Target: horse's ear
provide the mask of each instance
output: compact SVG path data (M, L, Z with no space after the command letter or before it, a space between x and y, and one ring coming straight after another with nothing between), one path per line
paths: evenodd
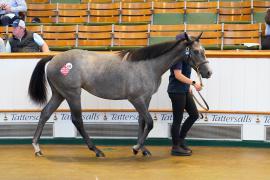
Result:
M184 31L185 38L189 44L191 41L191 40L187 33L185 32Z
M195 41L199 41L199 40L201 37L203 33L202 31L197 38L196 37Z

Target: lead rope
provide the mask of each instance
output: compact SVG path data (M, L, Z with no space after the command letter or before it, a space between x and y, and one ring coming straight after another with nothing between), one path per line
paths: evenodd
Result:
M204 104L204 105L201 103L200 102L194 95L192 92L191 94L193 98L196 102L203 110L208 111L209 111L209 106L208 104L199 91L197 91L197 92L202 100ZM198 69L198 67L196 72L200 82L201 86L203 87L202 79L199 73ZM201 119L205 118L204 117L202 113L200 112Z

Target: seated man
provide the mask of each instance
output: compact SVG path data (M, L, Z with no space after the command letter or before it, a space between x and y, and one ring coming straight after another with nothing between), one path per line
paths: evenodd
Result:
M18 19L14 21L12 25L13 26L13 30L12 32L13 36L12 37L8 39L8 41L6 45L6 52L41 52L39 51L45 52L49 52L49 48L47 44L39 34L26 30L25 23L23 20Z
M12 24L14 20L18 19L19 17L19 12L26 12L27 10L27 5L25 1L26 0L0 0L0 25L2 25L4 26Z

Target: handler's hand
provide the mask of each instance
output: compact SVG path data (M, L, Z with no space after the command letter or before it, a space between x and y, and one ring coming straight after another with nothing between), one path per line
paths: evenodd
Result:
M202 88L201 84L196 82L194 85L194 86L196 90L196 91L200 91Z
M190 86L189 91L189 93L192 94L193 92L192 93L192 88Z

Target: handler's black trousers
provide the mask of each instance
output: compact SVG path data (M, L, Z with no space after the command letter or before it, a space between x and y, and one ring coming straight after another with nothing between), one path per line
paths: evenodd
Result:
M187 133L190 129L194 123L199 117L198 111L195 103L193 99L191 94L187 92L188 93L169 93L169 96L172 102L173 118L172 129L171 127L172 142L174 146L178 146L180 142L180 139L184 139L186 137ZM182 126L180 132L180 127L183 117L184 109L188 112L189 116L185 121Z

